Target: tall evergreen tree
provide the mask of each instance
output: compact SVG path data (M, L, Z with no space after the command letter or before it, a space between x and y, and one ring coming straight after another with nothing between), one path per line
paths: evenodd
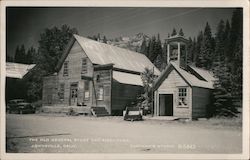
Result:
M148 56L151 62L155 62L154 61L157 56L157 54L155 54L156 52L155 53L156 49L156 38L157 37L153 36L149 44Z
M35 60L34 59L36 55L36 51L34 47L32 45L32 47L28 49L26 56L26 63L28 64L32 64L36 62L34 62Z
M191 55L192 59L191 58L192 63L195 63L196 62L197 52L196 50L197 46L196 42L196 38L193 38L191 51Z
M212 61L213 45L213 40L210 26L209 25L207 21L206 26L204 31L204 35L201 47L201 49L199 57L198 56L200 63L200 67L206 69L211 69Z
M242 105L242 97L243 69L243 10L239 8L234 10L231 21L231 26L229 39L230 39L229 45L230 45L229 49L230 49L229 53L229 57L228 57L230 65L230 69L232 74L232 93L234 97L234 104L238 106L236 107L241 107Z
M103 38L103 43L106 43L107 45L107 39L105 35Z
M162 69L163 69L168 65L167 62L168 62L167 55L167 44L165 41L163 47L162 52L163 58Z
M184 31L183 33L182 27L179 32L180 37L181 36L184 36Z
M20 46L17 46L15 54L15 59L13 60L17 63L25 63L26 57L26 53L24 45L22 44L20 48L18 47Z
M177 32L175 28L173 28L173 30L171 34L171 36L173 36L177 35Z
M187 47L187 62L188 64L192 63L193 55L193 49L192 51L193 47L193 42L191 37L189 37Z
M235 114L235 109L232 103L232 97L233 99L231 92L232 91L231 84L231 78L230 80L231 75L230 71L225 59L225 45L224 47L226 37L225 34L225 25L223 20L221 20L218 25L215 40L216 45L215 50L215 52L213 56L212 70L216 78L216 80L214 84L213 97L213 107L214 105L213 113L217 115L227 116L231 116Z
M200 31L197 37L197 41L195 50L196 56L196 60L195 58L196 65L197 67L201 67L202 66L201 63L201 58L199 57L203 56L201 54L201 50L203 39L203 33L204 32Z
M159 69L161 70L163 61L162 49L160 37L160 35L158 32L157 39L155 45L154 51L154 55L156 55L156 56L153 62L154 62L155 66Z
M147 44L146 39L147 38L143 37L142 46L141 44L140 53L141 53L147 56L148 56L147 51Z
M243 14L242 9L239 8L239 9L234 10L231 20L231 26L229 38L230 40L227 52L230 63L234 58L234 53L237 52L236 49L236 43L238 38L242 36L242 33L241 35L243 28Z

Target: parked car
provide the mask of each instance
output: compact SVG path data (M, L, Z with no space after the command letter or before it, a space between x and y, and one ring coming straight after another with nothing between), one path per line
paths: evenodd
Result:
M6 109L7 113L17 113L21 114L26 113L35 113L36 109L35 108L32 104L27 102L23 99L12 99L14 100L10 100L7 105Z
M142 110L138 107L127 107L125 111L124 118L124 120L131 121L137 121L142 120Z

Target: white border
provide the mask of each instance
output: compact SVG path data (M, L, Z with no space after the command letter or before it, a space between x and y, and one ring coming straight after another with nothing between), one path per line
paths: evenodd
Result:
M23 159L27 160L40 159L116 159L114 160L123 159L249 159L249 91L250 87L248 83L250 79L249 74L249 59L250 61L249 51L249 1L245 0L212 0L208 1L196 0L179 0L175 1L171 0L155 0L157 1L149 0L139 0L135 1L129 0L122 1L108 0L103 1L91 0L82 1L78 0L72 1L1 1L1 31L0 29L1 37L1 47L0 45L1 53L0 59L1 69L1 90L0 94L1 108L1 120L0 118L1 126L1 155L0 159ZM63 7L95 7L164 7L218 7L222 8L231 7L243 7L243 23L244 27L243 44L244 44L243 49L244 56L243 61L243 87L243 107L243 153L241 154L72 154L74 153L68 154L42 154L38 153L32 154L15 153L13 154L9 153L5 153L5 107L5 96L4 98L5 90L5 71L6 35L6 27L5 29L6 19L5 10L7 6L35 6L54 7L58 6Z

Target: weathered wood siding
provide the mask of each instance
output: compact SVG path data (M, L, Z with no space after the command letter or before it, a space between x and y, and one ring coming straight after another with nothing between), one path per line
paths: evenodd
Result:
M211 90L209 89L203 88L193 87L192 103L193 103L192 113L192 117L195 118L199 118L203 117L203 118L207 116L207 108L211 101Z
M43 78L43 91L42 96L43 106L51 106L57 104L59 100L58 97L58 93L57 89L58 83L58 77L56 76L48 76Z
M84 80L81 79L82 61L83 57L87 59L87 73L83 75L87 76L92 77L93 73L93 65L89 59L86 54L77 41L75 41L65 61L68 61L68 76L63 75L64 66L63 64L58 74L58 78L59 80L58 85L62 84L63 83L65 84L64 93L64 99L59 102L61 104L65 105L69 105L70 103L70 85L73 83L78 83L78 95L77 99L78 103L80 103L84 102L86 105L91 106L92 104L92 96L90 96L90 100L85 101L83 96L84 88ZM90 90L90 95L91 95L93 94L91 88L92 88L92 84L90 81L89 86ZM59 90L59 85L58 88Z
M105 107L107 111L111 114L111 93L112 71L111 69L104 69L106 70L102 70L94 71L94 82L93 93L91 97L93 97L93 102L92 106L101 107ZM97 94L98 90L99 87L103 87L104 91L103 92L103 100L99 100L95 98L97 98Z
M142 86L130 85L126 84L122 84L114 80L113 79L112 88L112 115L122 115L122 112L126 107L127 106L131 104L131 102L135 101L137 96L142 93L143 89L143 87Z
M155 113L158 117L160 111L159 104L159 95L162 94L173 94L173 116L179 117L182 118L191 118L192 112L192 89L177 72L173 69L162 83L158 89L158 90L155 91ZM187 89L187 106L184 107L178 106L178 91L179 87L186 87Z

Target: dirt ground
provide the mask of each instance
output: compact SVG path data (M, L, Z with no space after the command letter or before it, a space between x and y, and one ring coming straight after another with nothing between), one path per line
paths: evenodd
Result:
M6 148L7 152L30 153L28 152L37 153L233 153L242 153L242 128L239 123L228 123L227 121L209 120L187 122L158 120L147 118L143 121L124 121L122 117L101 117L71 116L47 114L21 115L15 114L6 114L6 127L7 143Z

